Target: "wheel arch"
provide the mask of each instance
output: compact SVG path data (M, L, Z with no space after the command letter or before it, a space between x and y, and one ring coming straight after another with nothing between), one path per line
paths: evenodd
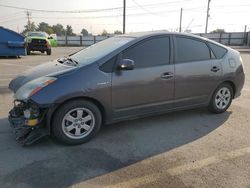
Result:
M220 84L227 83L232 87L233 91L233 99L235 96L236 90L236 86L234 82L230 80L228 80L223 82Z
M51 131L52 121L55 114L60 107L69 102L76 100L86 100L91 102L97 106L101 113L102 119L102 123L105 123L106 119L106 112L104 107L102 103L96 99L91 97L83 96L79 96L81 97L76 97L70 98L57 105L56 105L50 109L49 109L47 114L47 118L46 122L49 133L51 133Z
M233 92L233 99L234 99L236 91L236 86L234 82L231 80L227 79L225 80L224 80L218 83L211 93L209 98L208 103L210 102L213 95L216 90L221 84L226 83L230 84L231 88L232 86Z

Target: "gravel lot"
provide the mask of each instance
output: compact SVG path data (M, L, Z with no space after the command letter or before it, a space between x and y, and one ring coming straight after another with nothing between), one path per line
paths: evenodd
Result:
M7 120L7 114L12 105L12 94L5 90L9 80L28 68L46 61L69 54L81 48L60 48L53 49L52 56L37 54L16 59L0 59L0 106L0 187L34 187L38 188L51 187L130 187L198 187L223 187L227 188L234 187L250 187L250 67L250 53L243 53L242 57L245 64L246 82L241 97L235 100L227 112L217 115L211 114L204 109L177 112L164 115L146 118L104 126L96 138L85 144L78 146L66 146L58 143L49 138L45 138L30 147L21 147L15 141Z

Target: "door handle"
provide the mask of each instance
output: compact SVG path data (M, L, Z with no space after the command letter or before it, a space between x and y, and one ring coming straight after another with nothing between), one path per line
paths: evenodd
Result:
M162 79L167 79L165 80L169 79L172 79L174 77L173 73L169 72L165 72L167 73L163 73L161 76Z
M220 70L221 69L217 66L213 66L211 69L212 72L216 72Z

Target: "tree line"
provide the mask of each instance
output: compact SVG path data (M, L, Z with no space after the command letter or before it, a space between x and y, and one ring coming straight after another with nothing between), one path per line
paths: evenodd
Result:
M40 31L45 32L50 35L51 34L55 34L59 36L65 35L72 36L76 36L76 35L73 31L73 29L71 25L67 25L65 29L64 26L62 24L50 25L49 24L45 22L41 22L37 25L36 26L35 22L30 22L28 21L27 25L24 26L24 31L23 29L22 34L26 35L25 34L28 32L33 31ZM93 35L86 30L88 29L83 28L82 27L81 34L84 36ZM109 33L104 29L100 35L105 36L107 36L111 34L112 33ZM118 30L116 30L115 29L114 34L122 34L122 32Z

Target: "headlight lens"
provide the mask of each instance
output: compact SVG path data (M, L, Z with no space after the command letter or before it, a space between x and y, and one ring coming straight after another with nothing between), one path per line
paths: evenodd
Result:
M41 77L27 83L17 90L17 91L14 97L19 100L25 100L27 99L39 91L43 88L52 83L57 79L54 77Z

